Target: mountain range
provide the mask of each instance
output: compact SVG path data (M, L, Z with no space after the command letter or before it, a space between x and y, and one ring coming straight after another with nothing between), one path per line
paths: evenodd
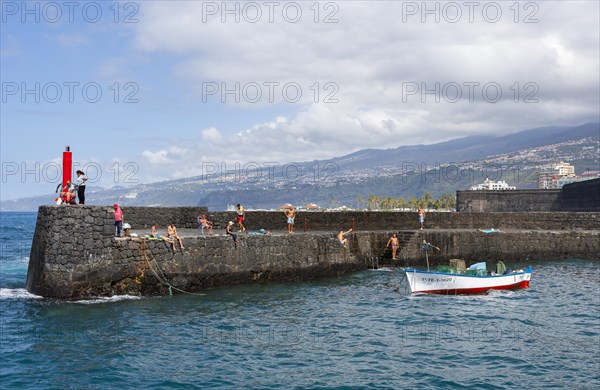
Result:
M332 159L289 163L283 166L213 174L127 187L114 187L106 189L90 186L86 192L86 204L111 205L116 202L126 206L206 206L213 210L224 210L229 205L241 203L248 208L272 209L284 203L298 204L315 203L324 207L356 206L358 196L365 198L371 195L386 197L418 197L428 192L435 196L453 192L481 182L487 177L497 180L501 179L520 188L535 188L535 171L545 164L563 161L573 164L578 174L588 170L599 170L600 140L600 123L589 123L578 126L560 126L536 128L501 136L470 136L436 144L403 146L391 149L366 149ZM51 203L56 194L0 202L0 211L35 211L39 205Z

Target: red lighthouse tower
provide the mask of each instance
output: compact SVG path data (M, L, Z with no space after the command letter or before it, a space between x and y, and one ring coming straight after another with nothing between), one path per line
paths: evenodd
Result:
M62 174L63 178L62 183L63 189L66 184L67 181L71 181L72 179L72 153L69 146L66 146L65 150L63 153L63 161Z

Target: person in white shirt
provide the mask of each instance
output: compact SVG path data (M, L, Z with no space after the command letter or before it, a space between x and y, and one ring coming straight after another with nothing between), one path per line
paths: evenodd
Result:
M85 193L86 183L88 179L88 178L84 173L83 171L79 170L75 172L77 176L75 183L77 187L77 196L79 200L79 205L84 205L85 201Z

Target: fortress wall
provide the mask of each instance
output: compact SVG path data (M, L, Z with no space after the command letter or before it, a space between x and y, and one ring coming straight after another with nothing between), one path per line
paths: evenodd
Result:
M457 191L457 211L462 212L566 212L578 211L583 212L600 212L600 179L593 179L564 185L562 189L502 190Z

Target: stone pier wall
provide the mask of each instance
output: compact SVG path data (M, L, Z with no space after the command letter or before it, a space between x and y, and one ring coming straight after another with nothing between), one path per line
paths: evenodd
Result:
M269 281L295 281L335 275L366 268L370 249L368 241L345 252L332 232L325 232L308 235L244 235L237 247L230 237L185 237L185 250L178 249L174 252L163 240L147 240L143 238L115 238L112 207L78 206L42 206L39 210L27 277L27 290L37 295L69 299L78 299L94 296L108 296L118 294L164 294L169 291L165 282L185 291L196 291L207 287ZM150 220L155 221L155 216L149 215ZM157 210L162 214L166 210Z
M197 226L197 218L200 214L209 212L206 207L122 207L124 215L124 221L138 229L143 228L149 229L154 223L164 227L172 223L181 228L193 228Z
M503 260L511 262L539 261L568 258L600 259L599 213L571 213L567 219L563 213L428 213L426 231L415 230L415 213L340 212L300 213L297 221L307 220L309 234L243 235L237 248L230 237L185 237L185 250L178 249L174 252L163 240L148 240L141 238L114 238L113 207L83 206L43 206L39 208L27 278L27 291L43 296L70 299L127 294L151 295L168 293L168 284L191 293L208 287L247 283L297 281L336 275L370 267L373 259L383 257L387 240L393 231L408 237L401 247L400 257L405 265L424 265L424 257L420 245L424 238L442 249L431 256L432 264L457 257L470 261L489 260ZM176 214L178 227L194 227L198 208L132 208L124 208L126 221L142 230L161 220L165 224ZM285 229L285 220L280 212L249 212L247 224L249 229ZM349 249L343 250L335 236L339 228L348 229L354 223L356 231L351 235ZM208 213L221 226L234 217L234 213ZM475 229L489 227L508 229L502 233L484 234ZM303 223L297 223L297 229L302 230Z
M561 211L561 189L522 189L520 190L476 190L457 191L457 211L462 212L506 212Z
M563 186L561 194L561 207L563 211L600 211L600 178L596 179L568 184Z
M431 251L429 255L432 264L440 264L447 265L449 259L456 258L464 259L468 262L488 261L493 262L499 260L509 263L516 263L522 265L544 261L572 258L600 260L600 231L585 231L581 230L567 231L554 231L532 230L530 231L508 231L497 233L484 233L477 231L437 231L419 232L412 237L409 243L402 248L398 256L410 265L421 266L425 264L424 252L421 248L421 244L424 239L441 249Z
M497 190L457 191L457 211L462 212L559 212L600 212L600 179L593 179L564 185L562 189L532 189L510 190Z
M481 229L492 228L519 229L541 229L545 230L566 229L600 230L600 212L573 212L568 214L551 212L475 212L466 213L447 212L427 212L426 227L430 229ZM302 232L306 226L307 231L330 231L347 230L352 227L356 230L397 230L416 229L420 226L416 212L360 211L347 211L343 212L299 212L295 221L295 228ZM217 229L224 229L229 221L236 221L236 212L210 212L201 208L153 207L123 207L124 219L135 229L149 229L153 223L158 223L163 229L171 220L179 227L197 227L197 216L204 212ZM286 230L288 226L283 211L248 211L246 215L245 225L250 230L257 230L261 228L272 230Z

